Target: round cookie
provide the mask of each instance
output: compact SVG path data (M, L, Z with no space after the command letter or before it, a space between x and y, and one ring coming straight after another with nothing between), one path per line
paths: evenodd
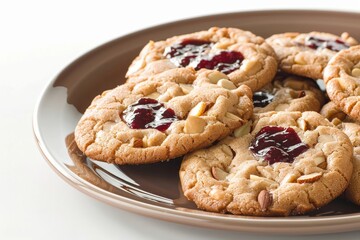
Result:
M329 97L341 110L354 119L360 122L360 46L356 46L340 52L333 57L325 69L324 74L324 79L326 87L327 92Z
M156 42L150 41L141 51L139 55L134 59L127 72L126 77L130 78L128 81L140 82L146 80L150 76L173 69L192 68L200 72L204 69L212 69L220 71L228 76L233 83L237 86L244 84L248 85L253 91L259 89L272 80L277 70L277 61L273 49L266 43L264 39L250 32L234 28L223 28L213 27L208 30L172 37L165 40Z
M345 198L349 200L358 205L360 205L360 190L359 192L360 186L360 125L356 122L350 118L337 107L333 102L330 102L324 106L321 111L321 114L327 118L348 136L354 148L353 161L354 168L353 169L353 173L348 187L344 193Z
M253 94L254 109L254 113L262 113L272 111L298 111L302 112L307 111L314 111L319 112L325 101L324 95L313 80L293 75L278 74L275 78L273 82Z
M277 34L271 36L266 40L274 49L279 60L279 68L285 72L315 79L323 79L323 71L330 59L340 50L349 48L351 46L359 44L354 38L350 37L348 33L344 33L339 36L333 34L320 32L301 33L293 32Z
M152 79L138 84L130 82L103 93L95 98L80 120L75 130L75 139L79 149L89 157L98 160L119 164L137 164L157 162L178 157L196 149L208 146L215 141L227 136L235 129L243 125L251 116L253 108L251 97L252 97L251 89L244 85L232 90L213 84L195 84L194 77L171 79L153 77ZM214 71L203 71L197 78L199 83L204 82Z
M190 200L194 201L199 208L213 212L260 216L284 216L302 214L325 205L342 193L348 185L352 171L352 145L347 136L319 114L315 112L268 112L252 126L252 131L244 131L237 137L229 137L208 149L199 150L185 156L180 168L180 178L184 195Z

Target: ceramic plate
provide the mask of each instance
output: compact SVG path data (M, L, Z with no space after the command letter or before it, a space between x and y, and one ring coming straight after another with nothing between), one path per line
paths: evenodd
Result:
M224 215L204 212L196 209L195 205L185 199L179 186L178 171L181 159L176 159L169 162L138 166L118 166L90 160L83 156L74 143L73 132L79 118L94 97L103 91L114 87L124 82L124 75L131 61L149 40L159 40L176 35L207 29L212 26L227 27L236 27L248 30L265 38L275 33L294 31L304 32L321 31L339 34L346 31L360 40L360 13L354 13L315 11L254 11L207 16L169 23L140 31L121 37L92 50L69 65L54 79L46 87L36 107L33 124L34 132L41 151L52 168L64 179L74 187L91 196L114 206L144 215L165 220L206 227L244 231L292 234L296 228L296 233L326 233L360 229L360 208L339 199L327 206L304 216L280 218L271 218Z

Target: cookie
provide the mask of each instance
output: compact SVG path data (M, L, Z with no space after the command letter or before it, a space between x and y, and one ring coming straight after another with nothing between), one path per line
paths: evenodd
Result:
M337 125L343 122L354 122L354 120L342 111L334 102L330 101L323 106L320 112L320 114L326 118L330 121L335 125Z
M185 156L180 168L180 178L184 195L201 209L213 212L260 216L284 216L302 214L325 205L342 193L348 185L352 171L352 145L347 136L319 114L315 112L270 112L264 114L251 128L236 137L229 137L208 149L199 150Z
M360 205L360 190L359 192L360 186L360 125L352 119L350 118L337 107L333 102L329 102L328 104L324 105L323 109L321 110L321 114L327 118L348 136L354 148L353 161L354 168L353 169L353 173L348 187L344 193L345 198L358 205Z
M323 78L323 71L329 61L338 51L349 48L351 46L359 44L354 38L350 37L348 33L344 33L339 36L333 34L320 32L301 33L293 32L276 34L265 40L272 46L275 51L279 61L279 68L283 71L289 73L307 77L315 79L319 79Z
M341 110L354 119L360 122L360 46L356 46L340 52L333 57L325 69L324 74L324 79L327 93L329 97Z
M313 80L293 75L278 74L275 78L273 82L267 85L259 91L255 92L253 95L254 109L254 113L262 113L272 111L298 111L302 112L307 111L314 111L319 112L325 101L324 95Z
M217 70L227 75L232 82L237 86L244 84L248 85L253 91L259 89L272 80L277 70L277 61L273 50L261 37L257 36L250 32L234 28L223 28L213 27L208 30L172 37L165 40L156 42L150 41L141 51L139 55L134 59L127 72L126 77L131 78L127 81L133 81L140 82L148 79L149 76L155 75L172 69L183 68L193 68L200 72L204 69L212 69Z
M242 126L251 116L253 108L252 103L252 94L250 88L244 85L231 90L216 84L200 84L215 72L209 70L201 72L196 79L199 85L194 81L195 77L183 78L162 78L154 77L150 80L140 83L134 83L130 82L103 93L94 99L80 120L75 130L75 140L80 150L92 159L118 164L139 164L157 162L178 157L196 149L208 146L215 141L225 137L234 130ZM222 82L231 82L225 78Z

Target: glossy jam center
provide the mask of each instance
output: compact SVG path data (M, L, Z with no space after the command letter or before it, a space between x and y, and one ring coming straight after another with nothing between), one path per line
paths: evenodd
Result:
M305 45L313 49L322 49L326 48L333 51L338 51L349 48L349 45L348 45L343 41L339 39L334 40L330 39L325 39L312 36L309 36L305 41Z
M187 66L194 60L198 57L203 55L207 50L208 52L213 44L213 43L209 41L200 40L194 39L186 39L181 42L169 47L165 49L164 55L169 58L171 59L171 60L176 66L181 67L185 67Z
M255 155L267 161L271 164L278 162L293 162L296 157L305 151L309 148L305 143L303 143L295 131L295 130L289 127L285 128L277 126L266 126L261 129L256 135L249 148Z
M254 107L265 107L270 103L271 103L274 97L275 96L267 92L260 91L253 93L253 99Z
M211 69L211 70L215 70L225 73L223 74L228 74L240 68L241 64L241 63L244 59L243 55L239 52L231 51L221 51L220 53L212 56L207 57L207 59L202 59L196 64L195 69L198 70L202 68Z
M173 110L169 108L165 108L163 104L154 99L148 98L141 98L135 103L127 107L127 108L123 113L122 118L130 128L135 129L146 129L150 128L159 130L160 131L164 131L169 128L172 122L176 121L178 119Z
M244 59L243 55L239 52L233 51L222 51L216 54L208 54L213 44L212 42L208 41L192 39L186 39L181 42L169 47L165 49L164 55L168 58L178 67L185 67L189 65L193 67L197 70L203 68L220 71L226 74L233 72L235 70L240 68L241 63Z

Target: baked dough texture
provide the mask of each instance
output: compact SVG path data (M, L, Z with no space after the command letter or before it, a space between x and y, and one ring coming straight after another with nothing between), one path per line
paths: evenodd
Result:
M232 133L232 131L242 126L251 117L253 109L252 100L252 93L249 87L243 85L237 88L231 89L226 88L231 82L218 72L207 70L196 76L192 70L188 69L186 74L166 76L160 74L153 77L144 82L138 83L130 82L107 91L96 97L83 115L75 129L75 139L79 149L92 159L118 164L138 164L158 162L178 157L196 149L208 146L215 141L223 138ZM122 118L122 113L131 105L143 97L156 99L166 107L173 110L178 120L172 123L166 131L160 131L156 129L131 129ZM217 75L220 84L207 83L210 76L213 81Z
M347 188L353 170L352 161L353 148L349 139L344 133L319 114L314 112L270 112L265 114L256 122L252 126L249 133L244 132L238 137L229 137L209 148L196 151L187 155L182 162L179 174L184 194L188 199L195 202L198 208L213 212L260 216L285 216L302 214L321 207L325 205L340 195ZM278 162L271 164L257 157L249 150L249 146L257 132L265 126L274 126L291 127L296 131L302 142L307 144L309 149L297 156L292 163L288 162Z
M294 75L288 75L278 74L272 82L268 84L259 91L265 93L269 93L274 96L272 100L267 106L261 107L254 106L254 113L263 113L273 111L298 111L302 112L307 111L314 111L319 112L325 101L324 95L317 85L313 80L306 78Z
M360 46L356 46L345 50L341 51L333 57L327 66L324 72L324 79L326 87L327 92L329 97L341 110L354 119L360 122Z
M290 32L286 33L278 34L273 35L266 40L273 48L279 60L279 68L285 72L315 79L323 79L323 71L329 61L337 52L329 49L325 47L316 49L311 48L305 45L308 38L313 37L335 41L339 40L350 46L358 45L358 41L353 38L346 32L338 36L333 34L321 32L300 33L298 32Z
M130 79L127 81L139 82L147 80L149 76L155 75L167 71L178 68L170 59L166 57L164 53L167 48L182 42L183 40L192 39L212 42L213 44L207 54L211 55L216 54L222 51L233 51L240 52L244 57L239 69L228 74L229 79L237 86L244 84L248 86L254 91L259 89L271 81L276 73L277 69L277 60L273 49L265 41L262 37L257 36L250 32L235 28L223 28L213 27L208 30L187 34L172 37L162 41L150 41L141 51L139 55L135 58L130 66L126 75ZM185 68L192 68L191 65ZM199 72L203 71L205 69L200 69Z

